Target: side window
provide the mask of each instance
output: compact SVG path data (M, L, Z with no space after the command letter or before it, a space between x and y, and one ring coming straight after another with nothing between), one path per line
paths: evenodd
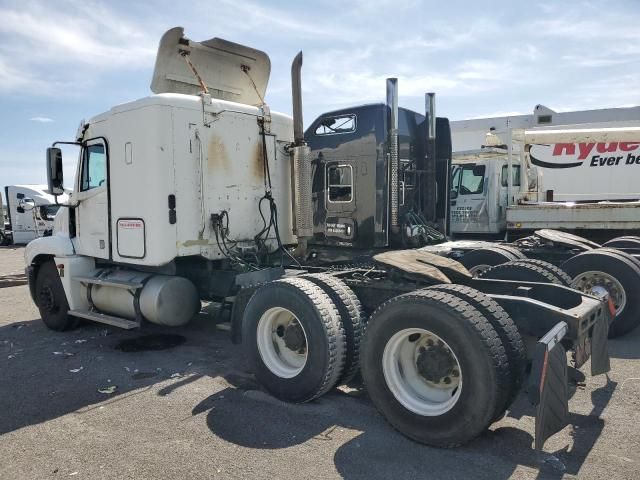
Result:
M452 168L453 172L452 171L451 189L454 191L459 192L460 175L462 168L454 165Z
M356 131L356 117L353 113L348 115L344 115L322 118L316 128L314 133L318 136L348 133Z
M86 146L83 150L83 156L82 173L80 190L84 191L99 187L105 184L106 180L106 159L105 148L103 144L94 144Z
M459 194L463 195L480 194L483 192L485 169L485 165L466 165L462 167Z
M520 165L512 165L512 186L520 186ZM508 186L508 165L503 165L501 173L501 183L504 187Z
M338 165L334 164L327 167L327 183L328 201L331 203L347 203L352 201L353 197L353 170L351 165Z

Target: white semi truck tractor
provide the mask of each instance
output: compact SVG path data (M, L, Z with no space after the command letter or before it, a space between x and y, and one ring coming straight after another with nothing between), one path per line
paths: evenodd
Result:
M308 402L361 373L373 402L394 427L414 440L441 447L459 446L478 435L503 414L524 387L537 410L536 448L567 421L567 347L574 351L576 369L591 358L592 375L608 372L607 334L611 316L607 292L581 292L558 284L475 278L458 262L416 249L396 249L404 242L443 238L422 214L435 211L424 191L434 179L420 175L425 164L452 155L447 119L435 119L433 101L422 114L398 108L397 80L388 80L387 102L344 116L334 114L313 124L310 145L304 138L300 82L301 54L292 62L293 118L269 110L264 101L271 66L266 53L216 38L198 43L185 37L181 28L171 29L161 38L151 87L154 95L116 107L85 122L70 143L81 149L73 191L55 218L53 235L30 242L25 252L30 289L45 324L55 330L68 330L82 318L129 329L143 328L146 322L170 326L184 325L199 311L201 299L232 301L231 329L233 342L241 343L258 381L270 394L289 402ZM62 155L57 141L47 152L47 170L50 192L63 194ZM426 154L406 162L399 154L407 140L398 116L410 117L415 145L430 145ZM369 149L356 155L355 145Z
M38 237L49 234L53 225L53 220L59 207L54 196L49 193L46 185L10 185L4 187L7 213L7 223L2 225L2 231L0 231L0 243L7 245L12 244L23 245ZM67 197L64 195L57 200L64 202Z

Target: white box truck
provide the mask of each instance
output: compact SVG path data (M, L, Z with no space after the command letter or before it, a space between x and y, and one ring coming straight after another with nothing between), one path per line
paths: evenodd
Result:
M516 238L544 228L559 229L580 234L592 240L603 241L622 235L640 233L640 140L639 127L599 128L569 128L541 128L525 130L515 129L488 135L488 146L481 149L453 154L451 216L451 230L454 235L481 235ZM511 181L508 173L511 168Z

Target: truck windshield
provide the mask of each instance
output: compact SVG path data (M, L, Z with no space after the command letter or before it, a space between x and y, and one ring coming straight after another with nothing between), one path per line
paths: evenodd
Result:
M461 169L459 193L461 195L479 194L483 192L485 169L485 165L464 165Z

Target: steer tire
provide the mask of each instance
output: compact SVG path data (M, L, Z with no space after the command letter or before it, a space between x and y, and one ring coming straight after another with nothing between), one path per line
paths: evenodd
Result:
M636 328L640 323L640 275L640 269L634 257L614 249L601 248L581 253L567 260L562 267L574 280L581 274L587 272L602 272L616 279L622 287L626 300L623 308L617 312L613 321L609 327L609 339L622 336ZM579 290L583 290L580 283L573 282L572 286Z
M361 371L369 396L376 407L392 426L411 439L432 446L449 448L464 444L477 436L489 426L499 405L504 403L504 397L510 383L509 366L505 350L497 333L485 316L469 303L454 295L440 291L423 289L395 297L382 304L374 313L369 320L361 352ZM432 408L434 401L418 401L420 408L406 406L412 402L401 401L405 398L391 378L399 379L389 375L389 364L399 366L399 358L389 352L394 340L413 329L425 330L440 337L450 348L457 359L460 367L460 390L451 392L452 403L439 410L428 413L417 411L423 407ZM421 385L422 380L409 372L400 375L404 379L413 378L414 385ZM409 359L413 355L409 349ZM408 342L412 341L409 334Z
M248 302L243 315L243 339L245 346L246 355L259 383L270 393L281 400L296 403L308 402L321 396L334 387L342 374L347 350L345 336L338 310L328 295L317 285L307 279L299 278L289 278L268 283L257 289ZM290 376L280 375L269 366L272 362L261 353L258 338L261 321L267 322L268 312L274 309L284 309L294 315L304 331L307 355L304 365L300 371ZM261 345L269 345L268 335Z
M65 292L56 266L52 259L43 263L38 269L35 284L35 299L42 319L44 323L49 329L57 331L65 331L75 328L79 322L78 318L68 315L69 307Z
M443 284L427 287L427 290L436 290L451 294L467 302L477 309L489 322L495 330L502 343L508 360L511 379L504 405L497 405L497 409L494 414L493 422L502 417L505 411L513 402L519 392L524 379L527 362L527 354L525 345L521 335L514 321L509 315L494 299L471 287L463 285Z
M640 249L640 237L634 236L622 236L610 240L601 245L604 247L615 248L617 249L624 248Z
M475 276L480 275L485 269L517 259L517 255L504 249L497 247L482 247L465 253L458 261L463 265Z
M495 266L485 271L480 274L480 278L507 280L529 282L550 283L563 285L563 280L549 270L534 264L524 263L518 260Z
M561 268L551 263L542 260L534 259L521 259L512 263L536 265L541 268L545 269L554 275L560 280L562 285L566 286L570 286L572 282L572 278Z
M365 320L365 315L361 304L355 293L340 279L328 274L318 273L305 275L301 277L309 280L320 287L330 298L338 309L345 334L347 348L344 369L338 384L347 384L354 379L359 370L360 343L366 327Z

